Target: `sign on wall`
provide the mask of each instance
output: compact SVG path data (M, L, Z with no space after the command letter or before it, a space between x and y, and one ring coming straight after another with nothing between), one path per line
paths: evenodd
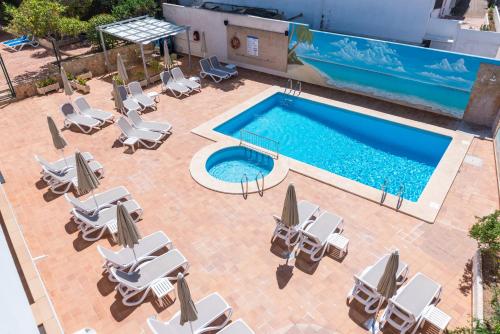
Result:
M256 56L256 58L259 54L259 41L258 37L250 36L251 35L247 36L247 54L251 56Z

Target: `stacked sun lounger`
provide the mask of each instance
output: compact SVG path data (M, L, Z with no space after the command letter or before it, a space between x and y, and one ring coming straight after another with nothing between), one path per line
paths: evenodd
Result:
M37 47L39 44L35 37L33 35L31 38L27 35L22 35L20 37L2 42L0 44L9 49L16 51L20 51L22 50L24 46L29 45L33 47Z
M41 165L41 178L49 187L52 192L56 194L62 194L68 192L73 186L76 191L78 185L74 156L68 156L51 163L48 162L40 156L35 156L35 160ZM99 179L100 178L104 177L104 167L98 162L94 158L89 152L83 152L82 155L88 161L89 166Z
M160 73L160 77L162 82L162 92L170 91L170 93L176 97L189 96L193 92L197 92L201 91L201 86L196 78L186 78L182 71L179 67L175 67L168 71L164 71Z
M202 78L209 77L217 83L225 79L229 79L230 78L239 75L235 65L229 64L225 66L221 65L216 56L213 56L208 58L204 58L200 60L200 69L201 67L200 75Z
M138 115L136 111L132 110L128 112L128 120L122 116L116 123L121 132L118 140L123 144L130 147L135 152L135 144L139 144L149 149L155 148L161 144L171 131L172 127L169 123L165 123L145 121Z

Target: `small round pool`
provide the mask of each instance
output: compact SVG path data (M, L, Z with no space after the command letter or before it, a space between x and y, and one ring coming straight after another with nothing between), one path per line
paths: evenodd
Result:
M209 174L217 179L227 182L236 183L241 182L243 175L246 175L250 181L260 178L267 175L273 170L274 164L273 158L269 156L245 147L237 146L231 146L219 150L214 153L207 159L205 167Z

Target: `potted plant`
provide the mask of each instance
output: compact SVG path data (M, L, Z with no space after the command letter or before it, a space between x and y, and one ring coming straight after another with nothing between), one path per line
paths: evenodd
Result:
M83 93L89 93L90 91L90 86L87 85L88 79L82 78L81 76L77 76L72 82L73 87Z
M54 78L52 77L48 77L35 82L36 86L37 92L40 95L44 95L48 93L48 92L55 91L59 90L60 86L58 81Z
M92 72L90 70L86 69L84 69L82 73L78 75L78 77L88 80L90 80L93 76Z
M124 85L124 82L122 78L117 74L112 77L112 79L115 83L116 82L117 85Z
M149 65L149 67L151 70L150 83L154 83L158 81L160 81L160 74L163 70L163 66L162 65L159 61L155 60L152 60Z

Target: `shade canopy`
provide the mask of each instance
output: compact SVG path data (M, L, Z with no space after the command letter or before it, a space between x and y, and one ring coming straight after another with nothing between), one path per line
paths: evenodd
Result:
M283 208L281 219L284 225L290 228L299 224L299 220L298 209L296 194L295 189L293 184L290 184L288 187L284 203Z
M100 35L101 42L104 52L106 63L109 70L109 61L105 44L103 34L107 34L119 39L138 44L140 45L142 58L145 71L146 79L149 80L143 46L147 44L170 36L174 36L185 31L187 39L189 67L191 67L191 54L190 45L189 26L178 26L172 23L146 16L141 16L112 23L96 27Z
M52 118L53 117L47 116L47 120L49 129L53 142L55 148L58 149L62 150L63 149L67 146L67 142L66 141L62 136L60 132Z
M99 184L99 181L85 159L83 157L80 152L76 152L75 155L76 168L78 184L78 193L82 194L90 192L97 188Z
M177 277L177 291L181 310L180 313L180 325L183 326L186 322L190 322L198 320L198 312L191 297L190 291L187 283L182 273L179 273Z
M73 94L73 90L69 81L66 73L63 67L61 65L61 76L63 83L64 91L67 96L71 96Z
M387 299L392 297L396 291L397 285L396 287L397 279L397 272L399 265L399 253L396 249L396 251L392 252L384 270L384 272L377 286L377 290L381 296Z

